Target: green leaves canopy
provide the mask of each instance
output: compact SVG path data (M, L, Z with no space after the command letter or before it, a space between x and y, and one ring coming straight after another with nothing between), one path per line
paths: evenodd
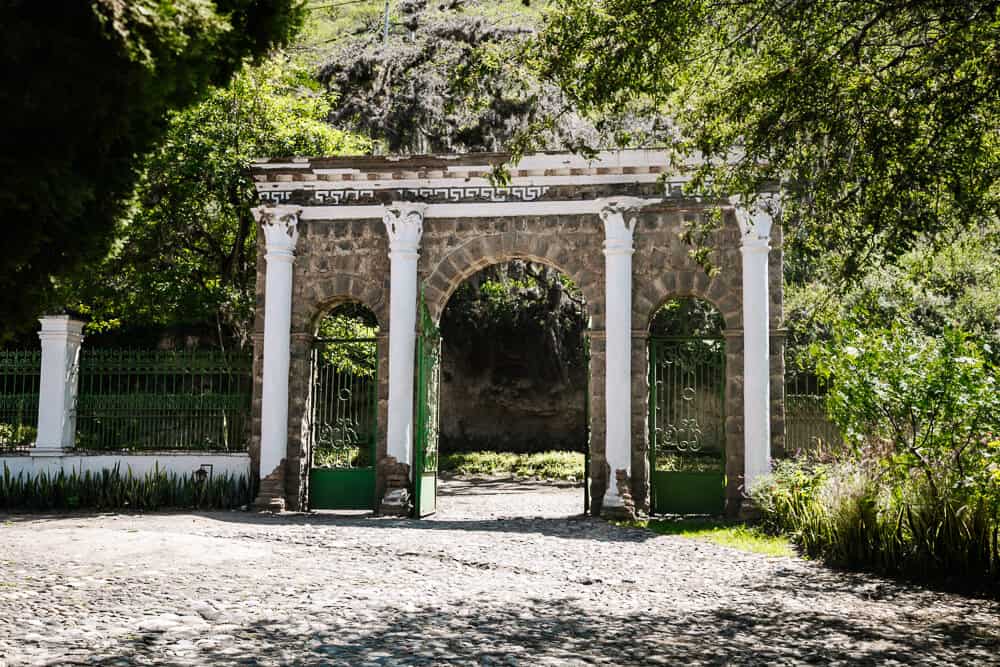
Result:
M632 108L664 113L673 120L665 129L637 139L671 146L680 161L697 161L694 188L710 193L749 194L766 182L783 182L789 195L785 208L786 242L803 257L815 257L831 248L843 250L841 269L852 274L874 257L892 259L922 239L952 228L973 226L997 215L1000 166L1000 1L976 0L958 3L942 0L804 0L728 2L713 0L557 0L540 40L537 54L544 76L558 83L575 106L597 116Z
M265 156L331 155L347 151L361 152L367 147L364 141L331 128L322 121L330 110L330 99L305 72L278 56L262 65L241 69L227 87L214 89L204 101L169 117L169 129L157 150L147 156L129 215L124 218L114 250L102 264L66 282L62 291L66 301L92 318L91 331L113 329L125 323L129 326L211 325L226 340L249 341L252 324L256 262L256 227L250 210L256 201L256 191L248 170L253 159Z
M5 129L0 140L0 212L5 220L5 251L0 259L0 319L6 332L24 325L45 306L52 276L62 275L106 252L114 231L114 221L131 191L142 157L165 132L167 112L195 101L209 86L224 84L247 57L259 57L289 39L303 16L297 0L98 0L51 3L32 0L6 0L0 4L0 121Z

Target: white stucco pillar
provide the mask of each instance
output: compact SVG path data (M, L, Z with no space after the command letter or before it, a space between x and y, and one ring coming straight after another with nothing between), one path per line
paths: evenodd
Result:
M263 348L260 459L259 475L262 480L275 472L286 457L288 426L288 405L293 267L298 236L297 226L300 208L287 206L266 207L262 206L253 210L265 237L266 255L264 343Z
M417 266L425 205L397 202L386 208L383 219L389 239L390 275L389 354L389 381L387 435L387 454L400 463L411 465L410 475L412 480L412 452L414 433L414 372L418 295L418 281Z
M642 200L631 198L617 198L602 201L599 214L605 226L604 254L605 258L606 367L605 390L606 414L606 460L610 468L610 481L603 500L603 509L612 511L623 506L623 490L618 487L619 470L631 476L631 372L632 272L633 236L636 220L634 213L642 204Z
M744 491L748 491L760 477L770 472L770 425L769 279L768 262L771 229L778 204L777 198L759 197L748 207L736 205L736 213L742 236L743 284L744 372Z
M59 456L75 446L75 423L79 352L83 338L82 333L83 323L66 315L45 316L40 319L41 363L39 394L38 424L36 440L30 452L34 456Z

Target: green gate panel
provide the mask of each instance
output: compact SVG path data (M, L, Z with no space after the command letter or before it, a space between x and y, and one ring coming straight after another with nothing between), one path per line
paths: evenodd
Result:
M441 338L440 333L425 303L421 292L419 310L421 317L417 346L416 371L416 428L414 442L414 517L419 518L435 513L436 508L438 459Z
M377 343L375 338L316 338L314 342L312 361L312 404L309 443L311 463L308 506L312 509L374 509L376 504L374 459L377 436Z
M722 514L724 509L725 475L720 473L704 472L652 471L652 481L653 509L655 513L672 514Z
M366 509L373 510L375 506L375 470L371 468L312 468L310 472L310 486L309 493L311 509Z
M722 514L725 501L725 384L725 342L722 338L707 336L651 337L649 341L649 415L652 512L670 514Z
M420 481L420 492L417 499L417 518L425 517L436 512L436 505L437 477L436 473L422 473Z

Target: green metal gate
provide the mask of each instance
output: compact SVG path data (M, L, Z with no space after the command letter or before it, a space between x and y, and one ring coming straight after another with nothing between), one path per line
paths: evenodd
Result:
M374 338L352 339L316 339L312 357L312 379L313 385L310 442L311 464L309 486L309 505L311 509L375 509L375 450L377 434L377 344Z
M436 512L438 461L440 369L441 346L440 333L421 296L419 332L417 344L417 399L416 432L414 454L414 513L417 519Z
M725 490L725 341L719 338L653 338L649 342L649 364L650 388L649 411L652 510L657 513L696 514L721 514L724 508Z

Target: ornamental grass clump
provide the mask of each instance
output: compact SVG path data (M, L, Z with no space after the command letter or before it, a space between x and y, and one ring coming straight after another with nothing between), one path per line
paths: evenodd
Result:
M247 477L222 474L201 481L194 476L169 473L158 468L143 475L134 475L130 469L123 474L118 466L95 473L88 471L81 474L74 470L68 474L62 470L53 474L42 472L36 475L13 474L4 463L0 484L0 508L7 510L26 510L41 511L86 509L151 511L165 509L232 509L252 502L252 489Z
M762 511L765 527L788 533L805 553L843 567L865 569L923 579L954 579L1000 586L1000 437L1000 398L997 394L996 370L988 364L982 350L960 333L948 332L941 338L927 338L899 328L855 335L821 358L820 368L831 382L829 412L845 435L850 447L833 461L802 459L780 462L772 475L750 493Z

